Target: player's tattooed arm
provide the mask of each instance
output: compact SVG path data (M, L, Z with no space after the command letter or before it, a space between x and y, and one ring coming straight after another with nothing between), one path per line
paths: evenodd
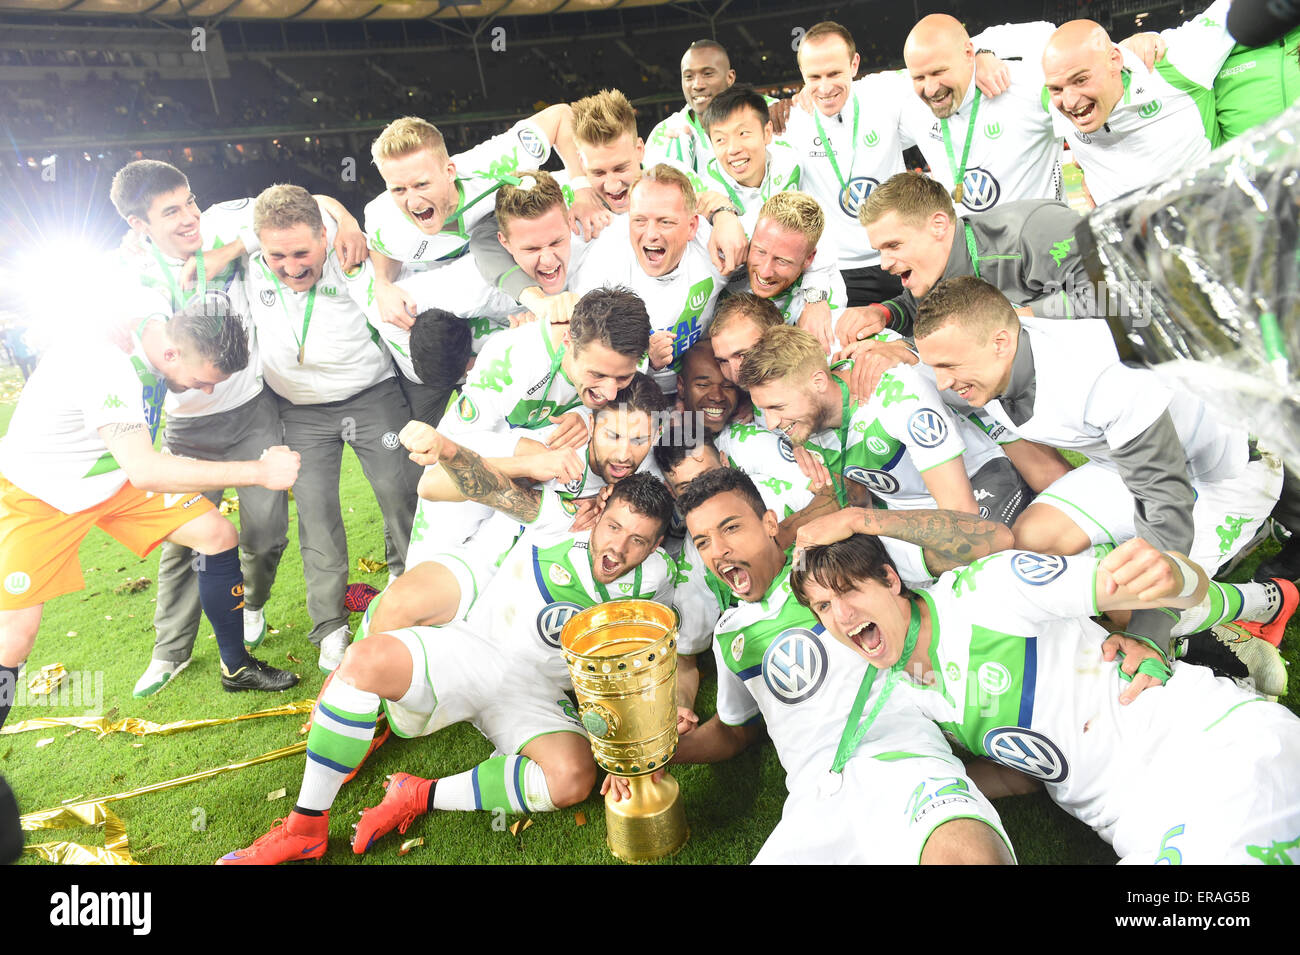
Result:
M399 433L399 440L410 452L410 459L423 466L442 465L443 472L465 497L496 509L523 523L530 523L538 517L543 493L538 489L518 485L496 467L471 450L455 443L424 422L411 420Z
M977 559L1013 547L1014 538L1009 528L1003 524L961 512L932 510L888 510L857 508L848 508L801 526L796 537L796 549L830 544L858 533L888 537L922 546L927 569L936 576Z

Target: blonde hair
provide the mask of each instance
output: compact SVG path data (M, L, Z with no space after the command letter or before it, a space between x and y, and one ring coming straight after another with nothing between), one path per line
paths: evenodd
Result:
M766 330L758 343L746 355L739 371L737 385L747 391L756 386L788 378L800 373L811 374L819 370L828 371L825 350L815 336L806 331L793 326L779 325Z
M325 228L318 203L307 190L299 186L287 184L275 184L264 190L257 198L253 214L253 231L259 234L267 229L280 230L306 223L315 234Z
M517 186L505 182L497 191L495 198L495 212L500 231L507 234L509 220L524 219L534 220L540 218L557 205L563 209L565 205L564 194L558 182L550 173L542 171L520 174L521 184Z
M772 196L764 203L759 213L759 219L770 218L785 230L798 232L804 235L811 250L816 247L823 233L825 224L825 216L821 206L815 199L806 193L794 191L785 191Z
M377 165L383 160L398 158L423 149L428 149L439 155L446 154L444 138L436 126L419 117L406 116L389 123L373 141L371 147L372 160Z
M861 225L866 226L873 224L889 212L894 212L904 224L920 227L936 213L944 213L951 219L955 218L954 207L948 192L938 181L914 172L903 172L895 175L874 189L860 206L858 215Z
M666 164L660 163L649 169L645 170L642 176L632 187L633 191L648 181L679 190L682 196L687 215L694 214L696 207L696 195L689 178L677 168Z
M635 110L622 91L605 89L572 103L574 133L577 142L597 146L609 145L625 134L630 134L635 141L637 134Z

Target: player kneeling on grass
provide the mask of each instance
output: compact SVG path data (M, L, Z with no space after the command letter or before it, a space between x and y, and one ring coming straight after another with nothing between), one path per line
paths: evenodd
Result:
M1128 541L1102 560L1014 551L982 558L915 592L907 587L876 540L845 533L841 541L807 549L802 568L791 575L792 590L839 642L866 660L895 695L915 705L971 751L1042 781L1055 803L1097 831L1126 863L1244 863L1274 859L1300 834L1300 800L1292 794L1300 762L1300 720L1284 707L1264 700L1204 667L1167 661L1151 641L1106 632L1088 617L1102 610L1193 606L1207 591L1205 572L1179 555L1157 551L1141 538Z
M24 389L0 449L0 616L0 725L9 713L18 671L34 646L45 602L84 586L76 556L81 541L97 525L142 557L166 539L200 552L199 597L215 632L222 663L222 683L225 690L283 690L297 683L297 675L267 666L249 655L243 643L243 580L238 553L238 532L199 491L256 484L275 490L291 487L299 471L299 456L284 446L267 448L260 461L214 462L161 454L153 446L165 393L197 389L208 392L248 363L248 336L224 293L213 293L186 306L167 322L154 317L141 322L129 356L105 337L68 335L48 352Z
M227 854L217 864L271 864L323 856L326 848L329 810L343 782L368 753L381 705L395 733L404 737L424 736L457 722L472 721L501 754L467 771L438 780L394 773L382 804L364 812L351 845L358 855L394 827L404 831L416 817L431 809L530 812L554 810L586 800L597 777L589 744L568 694L572 688L558 642L563 623L580 610L613 599L647 599L670 603L674 576L671 560L657 547L672 515L672 497L653 475L635 473L616 484L594 529L574 534L568 530L573 515L553 492L520 488L473 452L446 441L434 430L414 421L401 435L418 464L439 463L463 477L465 485L486 489L482 499L530 526L508 555L467 621L440 627L417 627L371 634L351 645L313 712L303 784L293 813L248 848Z

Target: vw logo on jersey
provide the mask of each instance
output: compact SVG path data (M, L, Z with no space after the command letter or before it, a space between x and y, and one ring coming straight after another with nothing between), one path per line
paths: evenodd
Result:
M991 513L988 507L984 505L979 505L979 511L980 517L985 520L989 519Z
M786 437L778 437L778 450L781 457L790 463L794 463L795 459L792 445Z
M791 705L801 703L815 694L824 681L827 669L827 658L824 646L813 632L805 628L792 628L782 633L768 648L763 658L762 671L765 684L781 702Z
M1059 748L1048 738L1040 733L1018 727L998 727L987 732L983 740L983 749L994 761L1049 783L1060 782L1068 776L1069 769L1067 760Z
M382 435L381 442L382 446L388 450L395 450L399 445L399 435L394 431L388 431Z
M543 643L552 648L559 648L561 632L568 620L584 608L571 601L557 601L549 604L540 611L536 619L536 630Z
M999 182L986 170L976 167L968 170L963 179L963 187L962 204L975 213L984 211L994 206L999 200L1001 191Z
M933 409L923 408L913 413L910 417L908 423L908 432L919 445L924 448L936 448L946 439L948 432L948 426L942 415Z
M855 177L850 179L841 191L839 197L839 204L842 211L847 215L856 219L860 205L870 194L879 183L878 180L867 177Z
M844 477L864 485L872 491L881 494L892 494L897 492L900 487L898 480L892 475L885 471L865 468L858 466L849 466L843 469Z
M566 492L570 494L576 495L582 490L585 483L585 476L568 481L562 485L562 489Z
M1091 144L1092 140L1089 135L1076 129L1075 135L1079 142L1086 144Z
M260 291L259 296L260 300L264 306L269 307L274 304L276 297L275 289L269 288L265 288Z
M526 152L535 159L539 160L546 154L546 145L538 134L531 128L525 127L519 130L518 139Z
M1027 552L1017 552L1011 560L1012 571L1023 581L1034 586L1041 586L1059 577L1066 569L1066 560L1059 556L1050 556Z

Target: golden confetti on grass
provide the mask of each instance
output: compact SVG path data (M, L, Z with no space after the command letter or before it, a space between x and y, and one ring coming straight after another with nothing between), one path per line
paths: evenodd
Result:
M100 738L115 732L122 732L138 736L155 735L165 735L213 726L267 717L310 713L314 704L314 700L302 700L232 717L225 717L191 720L181 720L162 724L134 717L112 720L106 717L52 717L31 719L0 727L0 734L6 735L59 726L65 726L96 732Z
M378 573L387 569L388 565L385 561L368 558L358 558L358 569L365 573Z
M267 793L266 801L274 801L285 797L287 793L286 788L281 788L276 790Z
M579 827L586 826L587 820L584 811L578 811L575 815L575 824Z
M302 663L302 661L296 657L291 653L286 653L286 659L291 662L296 663Z
M64 664L56 662L43 667L30 680L28 686L29 693L34 696L48 695L66 681L68 675Z
M526 818L520 830L521 832L525 831L533 825L531 818Z
M423 837L417 837L404 841L398 849L398 855L403 856L407 854L413 849L417 847L423 846L425 841Z
M125 582L117 586L114 590L115 595L127 595L141 592L149 588L153 583L152 579L143 576Z
M222 515L226 515L238 512L239 508L238 500L234 498L226 498L221 501L219 505L219 511Z
M512 836L518 836L523 820L517 820L508 828Z

